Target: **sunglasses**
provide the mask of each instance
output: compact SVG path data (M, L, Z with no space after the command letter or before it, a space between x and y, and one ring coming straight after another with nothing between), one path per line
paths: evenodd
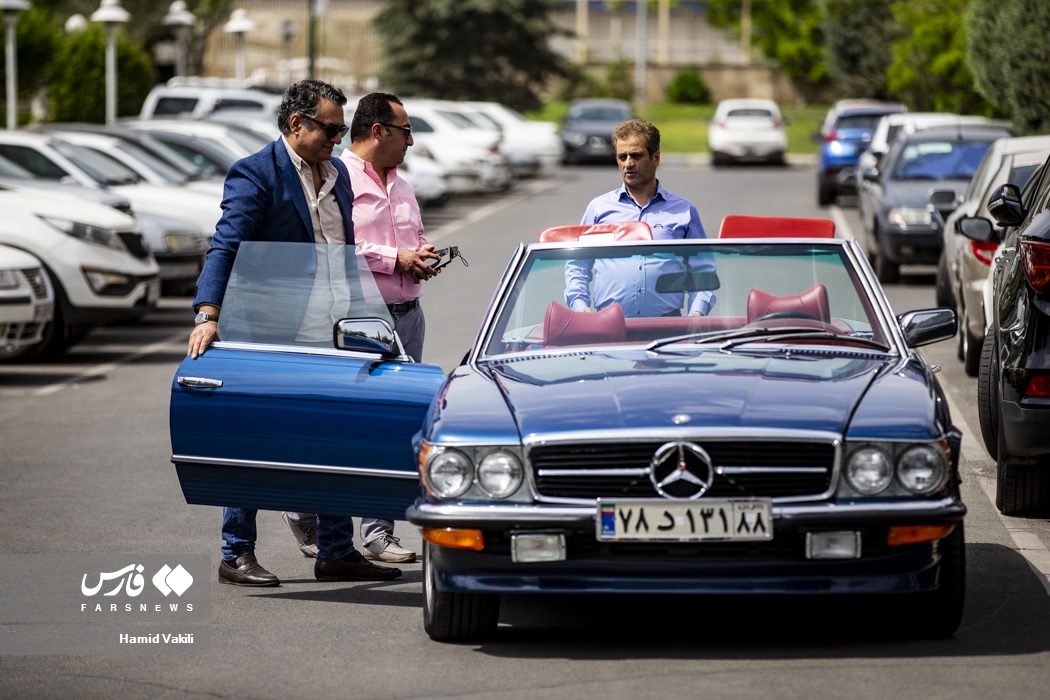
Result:
M384 123L379 122L380 125L389 128L397 129L401 129L406 139L411 137L412 133L412 129L411 125L406 126Z
M349 130L350 127L344 124L340 125L331 123L325 123L318 120L313 117L306 115L300 115L303 119L307 119L324 129L326 136L330 139L334 139L338 136L341 140Z

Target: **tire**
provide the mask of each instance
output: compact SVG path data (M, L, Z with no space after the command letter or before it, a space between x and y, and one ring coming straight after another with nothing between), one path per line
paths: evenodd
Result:
M818 206L827 206L833 204L836 199L836 192L834 186L823 184L818 184Z
M431 561L433 544L425 541L423 552L424 600L424 629L432 640L444 642L470 642L486 640L495 633L498 623L500 599L498 594L453 593L437 590L436 575Z
M964 325L960 329L959 333L961 346L961 359L963 363L966 374L971 377L977 377L979 373L982 342L974 336L969 327L968 316L964 312Z
M1043 516L1050 510L1050 472L1047 464L1021 464L1011 463L1009 453L1004 443L1004 435L1001 429L998 433L996 496L996 506L1003 515L1014 516Z
M998 382L999 367L995 345L995 332L990 328L984 338L979 359L977 389L977 406L983 444L992 460L997 460L999 445L998 406L999 397Z
M935 279L935 292L936 304L940 307L955 307L955 296L951 285L946 256L942 253L939 258Z
M937 590L918 594L912 605L905 607L907 617L903 620L905 627L914 637L930 639L951 638L958 629L964 611L965 589L965 536L963 523L959 522L951 533L937 544L941 558Z
M876 276L879 282L885 284L898 282L900 277L899 265L890 261L882 249L877 237L875 243L875 258L874 265Z

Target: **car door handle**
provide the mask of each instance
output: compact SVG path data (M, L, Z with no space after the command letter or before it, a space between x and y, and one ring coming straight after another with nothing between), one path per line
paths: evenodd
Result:
M178 376L176 381L179 386L191 388L210 388L214 389L221 388L223 384L222 380L206 378Z

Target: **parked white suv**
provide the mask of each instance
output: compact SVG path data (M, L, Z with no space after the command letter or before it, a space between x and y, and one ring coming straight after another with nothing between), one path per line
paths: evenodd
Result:
M281 101L281 96L260 90L237 86L194 84L179 84L171 80L168 84L156 85L147 96L140 111L140 119L165 118L179 118L200 119L225 110L249 111L269 114L275 112Z
M42 262L54 291L54 313L52 322L45 325L38 343L22 349L21 354L30 357L58 354L84 337L96 326L142 317L155 306L160 293L159 270L133 218L115 209L68 195L29 189L0 188L0 242L33 255Z
M32 255L8 246L0 245L0 362L15 357L28 347L40 342L46 325L52 321L54 310L54 297L51 285L40 261Z

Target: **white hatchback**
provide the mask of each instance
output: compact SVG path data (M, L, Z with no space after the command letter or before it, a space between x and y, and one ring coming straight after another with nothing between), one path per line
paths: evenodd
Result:
M29 254L8 246L0 245L0 362L18 355L24 348L40 342L45 328L52 319L54 311L54 294L40 260Z
M775 101L763 99L729 99L719 102L709 127L708 142L712 165L718 166L734 162L766 162L781 165L785 163L785 153L788 146L784 120Z

